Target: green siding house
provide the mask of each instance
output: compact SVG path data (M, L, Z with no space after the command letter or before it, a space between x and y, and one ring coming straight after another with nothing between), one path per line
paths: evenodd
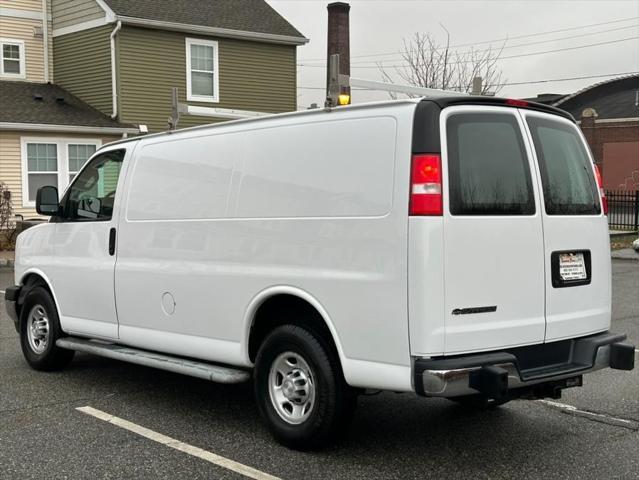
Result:
M257 112L272 113L296 110L296 48L309 41L263 0L156 0L152 2L120 0L52 0L53 60L57 84L101 112L127 124L146 125L151 132L166 130L171 112L172 87L178 87L179 102L188 105L190 112L204 115L181 115L179 128L237 118Z

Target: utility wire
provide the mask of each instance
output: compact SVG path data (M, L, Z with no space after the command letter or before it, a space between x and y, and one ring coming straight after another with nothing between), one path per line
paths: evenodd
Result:
M639 39L639 35L634 37L630 37L603 42L596 43L551 50L506 56L499 57L497 60L502 60L532 56L581 49L618 43L632 40ZM369 65L359 66L355 65L350 68L367 69L379 69L379 66L367 66ZM325 68L325 65L315 65L300 63L296 65L303 67ZM408 64L397 64L393 65L383 65L387 68L395 68L408 67ZM463 61L458 61L448 62L451 64L475 63L475 60L465 60Z
M478 50L471 50L463 52L451 52L457 55L463 55L471 53L478 54L490 52L494 52L527 46L543 44L583 37L599 34L607 33L632 28L639 30L639 24L633 24L633 25L597 32L593 32L589 33L558 38L555 39L532 42L516 45L506 45L502 47L490 48ZM376 61L372 60L351 62L351 65L377 63L382 64L385 62L389 62L401 60L403 59L385 59ZM405 52L401 54L403 56Z
M448 48L454 48L504 42L507 41L540 36L550 34L589 28L592 27L612 24L635 20L639 19L639 16L620 19L610 21L584 25L566 28L535 33L502 38L478 42L474 42L452 45ZM360 58L386 56L400 54L403 52L395 51L394 52L353 55L350 58ZM300 59L300 62L325 61L325 58L313 58L311 59Z
M572 77L568 77L551 79L546 79L530 81L518 82L510 82L502 84L495 84L487 85L487 87L506 86L511 86L533 84L549 83L569 81L575 80L590 79L608 77L614 76L615 77L620 76L618 77L629 75L639 74L639 70L634 72L625 72L608 74L594 75Z
M530 84L551 83L575 80L590 79L608 77L612 77L639 74L639 70L634 72L627 72L603 74L583 76L548 79L518 82L509 82L501 84L495 84L487 85L488 87L505 86L525 85ZM325 87L303 86L298 86L299 89L312 90L325 90ZM354 90L375 90L368 88L358 88Z

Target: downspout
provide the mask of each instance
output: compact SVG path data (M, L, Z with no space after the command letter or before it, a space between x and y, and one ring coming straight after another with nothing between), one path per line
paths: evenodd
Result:
M48 0L42 0L43 31L43 37L44 59L44 79L46 84L50 81L49 68L49 54L48 49L49 49L48 26L48 10L47 6Z
M118 114L117 95L117 86L116 63L116 59L115 38L116 34L120 31L122 25L121 21L118 20L114 29L110 35L111 62L112 84L112 113L111 118L116 119Z

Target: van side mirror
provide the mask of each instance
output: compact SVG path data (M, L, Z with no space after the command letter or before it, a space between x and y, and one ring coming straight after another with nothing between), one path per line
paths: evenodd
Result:
M36 210L38 214L49 216L56 216L59 212L59 206L58 191L56 187L50 186L43 186L38 189L36 196Z

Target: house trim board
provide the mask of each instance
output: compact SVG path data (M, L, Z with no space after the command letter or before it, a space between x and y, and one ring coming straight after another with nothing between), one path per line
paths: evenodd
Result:
M107 135L112 134L116 135L133 134L139 134L139 130L136 128L118 127L105 127L87 126L65 125L43 124L24 123L0 122L0 130L34 131L49 132L89 133L94 134L103 134Z
M53 30L52 35L56 37L94 28L107 24L119 21L126 25L168 30L178 31L186 33L247 40L259 41L267 43L283 44L288 45L302 45L309 42L308 38L229 29L155 20L124 16L111 15L107 13L105 17Z

